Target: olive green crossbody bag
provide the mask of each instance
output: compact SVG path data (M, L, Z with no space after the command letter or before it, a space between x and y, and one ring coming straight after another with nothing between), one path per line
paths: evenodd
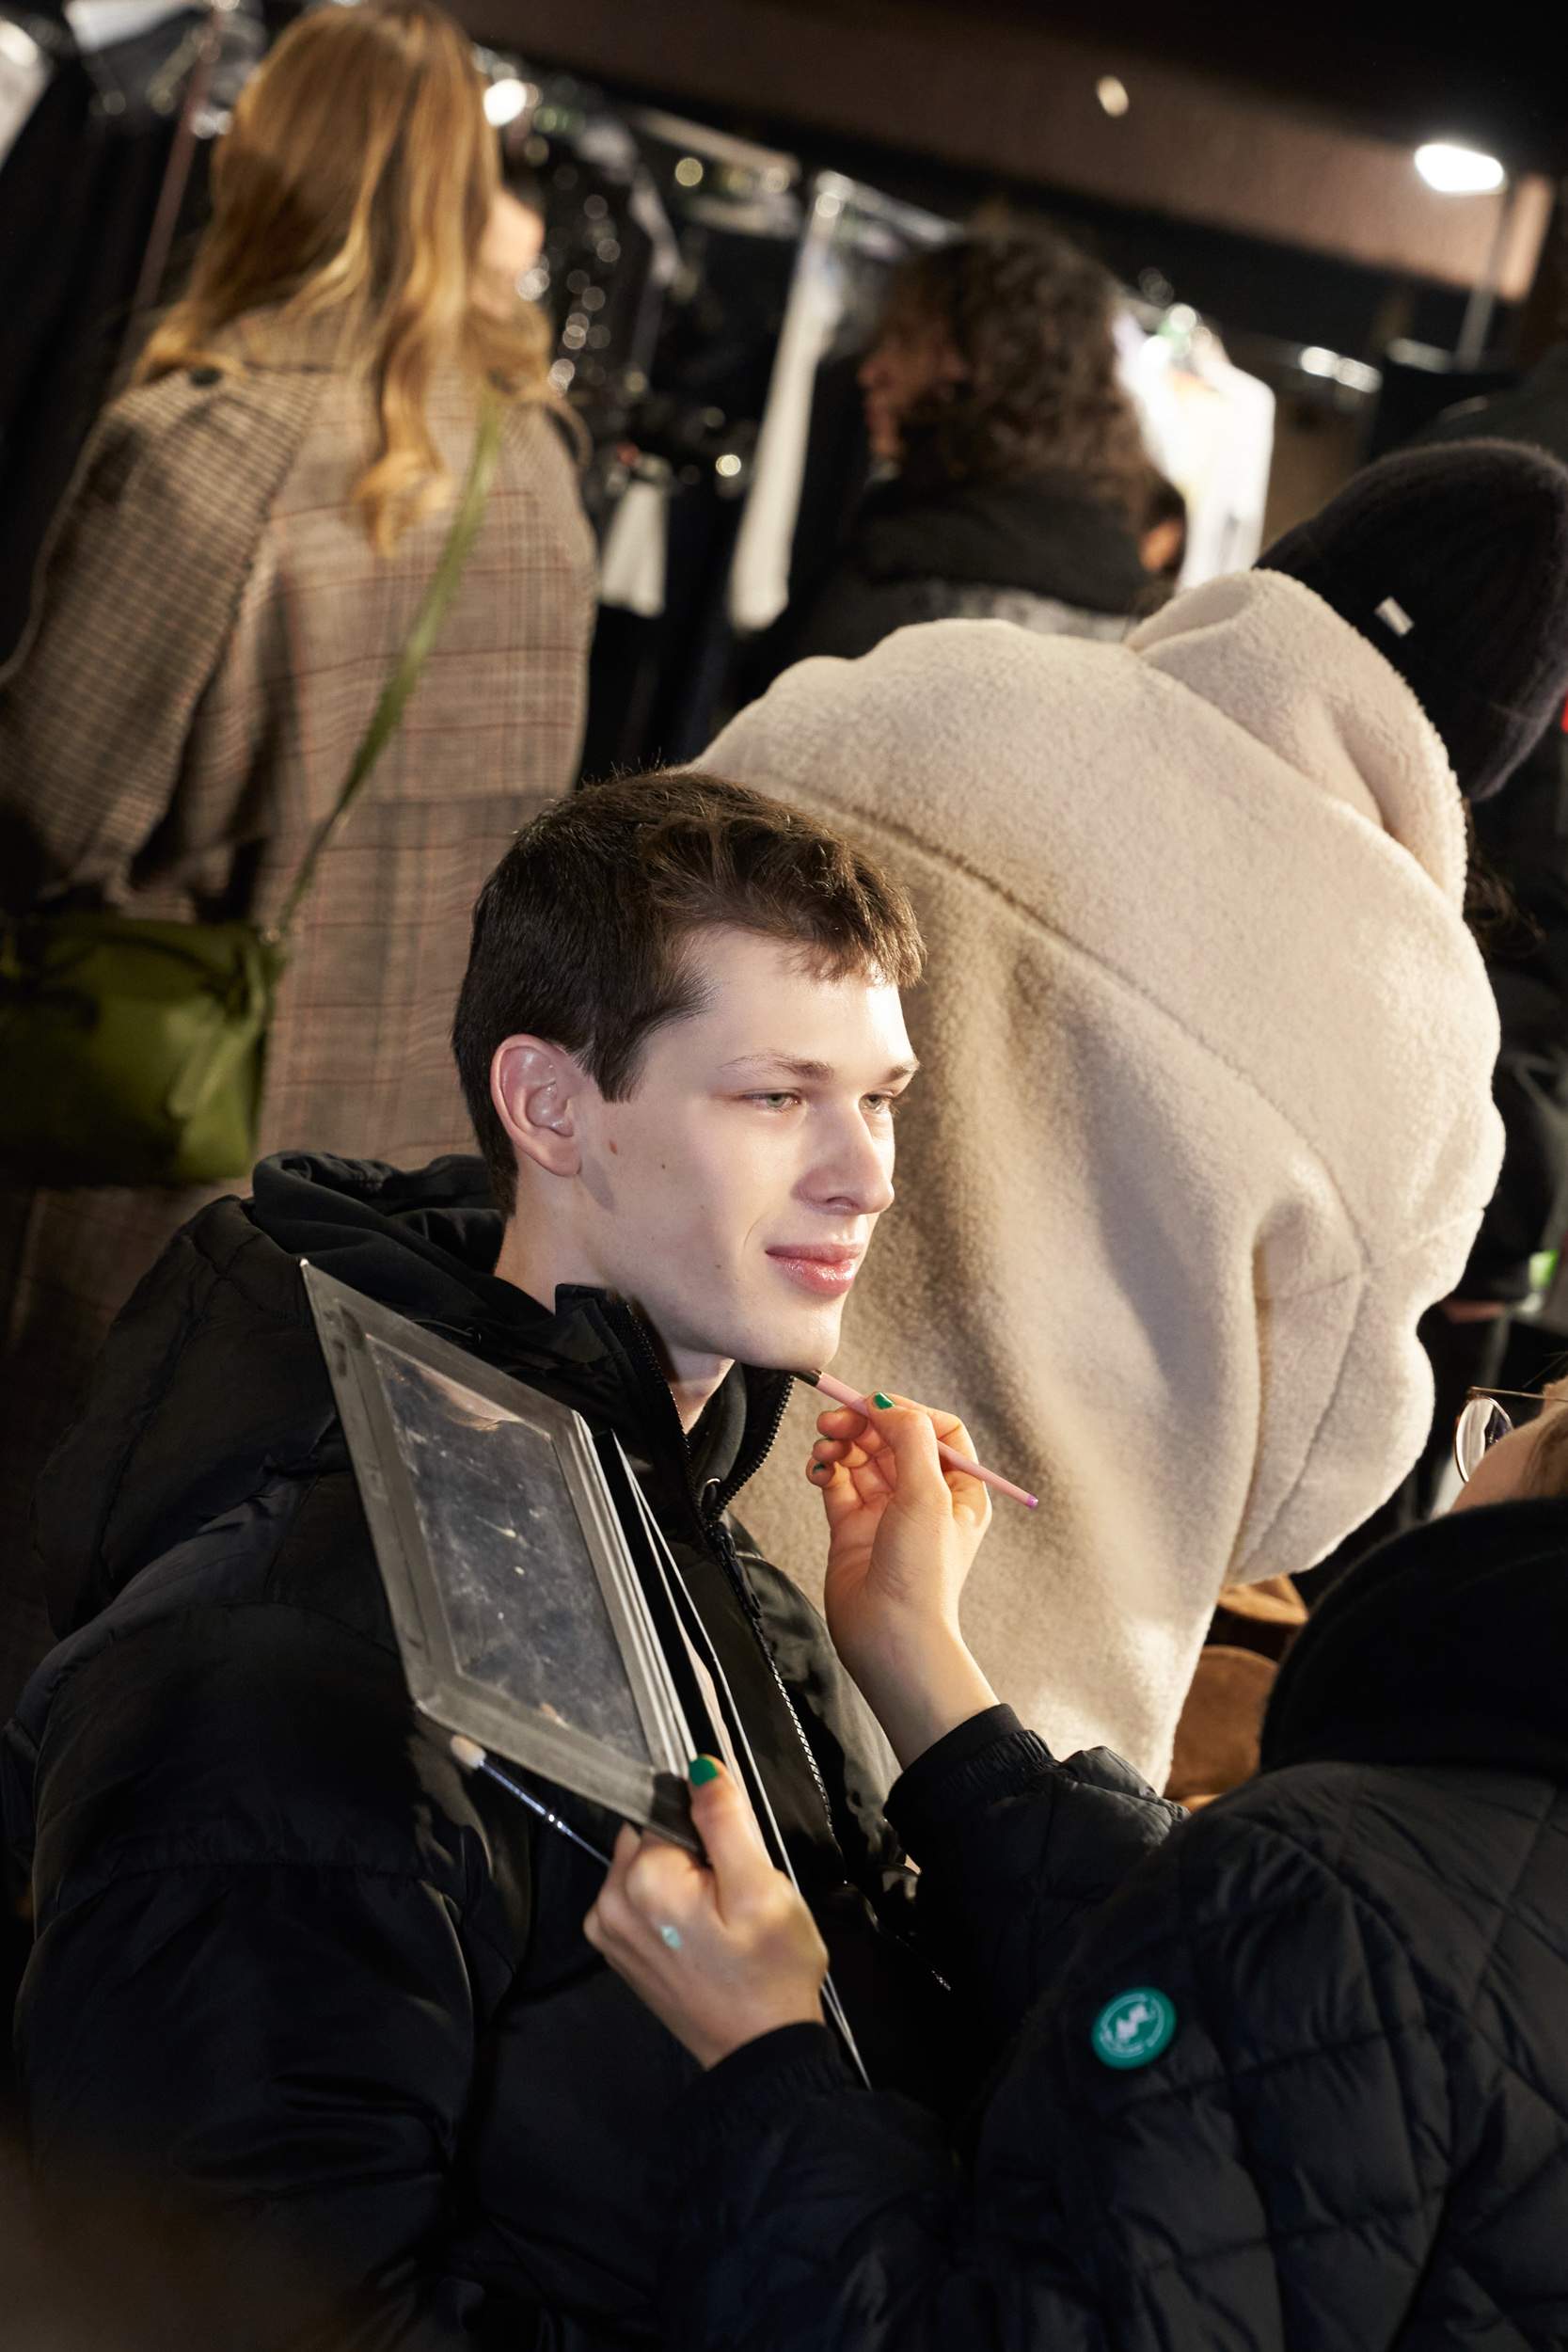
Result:
M253 1165L268 1029L293 927L323 857L395 731L444 619L481 522L499 448L501 409L486 398L467 479L445 546L404 650L381 696L335 808L317 829L276 928L266 931L245 920L207 924L156 921L108 914L47 914L0 919L0 1166L40 1184L183 1185L244 1177Z

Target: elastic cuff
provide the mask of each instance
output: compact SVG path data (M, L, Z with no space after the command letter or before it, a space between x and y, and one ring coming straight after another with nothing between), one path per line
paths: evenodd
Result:
M1016 1733L1022 1728L1014 1709L1007 1704L997 1704L970 1717L927 1749L902 1775L895 1788L913 1792L922 1799L930 1788L999 1740Z
M781 2026L738 2047L683 2091L673 2117L683 2170L710 2158L716 2142L737 2130L758 2131L780 2106L803 2096L839 2093L858 2087L836 2037L825 2025L800 2022Z
M883 1809L906 1851L918 1860L921 1848L944 1832L959 1815L1027 1786L1053 1762L1049 1750L1037 1734L1022 1726L1010 1707L997 1706L970 1718L920 1756L894 1786Z

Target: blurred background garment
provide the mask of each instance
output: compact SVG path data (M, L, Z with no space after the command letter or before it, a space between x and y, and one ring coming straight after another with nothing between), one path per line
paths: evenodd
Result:
M1307 1619L1307 1611L1290 1576L1282 1576L1252 1583L1227 1583L1221 1591L1175 1731L1172 1759L1164 1792L1193 1810L1253 1776L1259 1769L1260 1737L1265 1709L1281 1664Z
M497 295L481 264L496 195L496 157L467 42L438 9L408 6L331 12L300 24L249 86L214 168L219 205L194 286L205 308L177 311L152 344L145 380L104 413L58 521L27 641L0 683L0 825L13 905L99 905L162 919L277 918L313 828L329 811L428 586L473 445L482 359L510 364L501 451L480 537L403 723L304 906L270 1036L259 1152L304 1141L325 1152L416 1164L470 1141L446 1038L478 889L519 826L573 782L580 740L594 550L578 499L572 433L543 395L547 342L518 303L488 327ZM114 1314L167 1238L221 1187L47 1191L0 1178L0 1273L8 1301L0 1391L0 1709L49 1645L28 1522L31 1489ZM292 137L299 212L332 256L372 161L406 190L382 199L372 242L399 246L398 203L442 202L451 237L397 453L362 353L378 322L354 301L280 305L268 282L300 274L263 191L257 226L248 138ZM377 108L401 107L411 78L421 91L401 141L374 136ZM391 499L378 509L364 485L395 460Z
M1415 1319L1456 1279L1496 1176L1500 1136L1489 1091L1497 1020L1481 962L1464 923L1464 813L1442 743L1410 691L1372 644L1302 583L1259 570L1192 590L1115 646L953 620L898 633L859 662L802 662L722 733L702 763L828 818L909 889L929 950L928 980L908 1008L922 1071L900 1117L897 1200L847 1301L840 1369L847 1379L954 1401L980 1454L1040 1493L1038 1513L999 1507L964 1596L964 1633L990 1680L1057 1752L1106 1744L1161 1786L1178 1718L1222 1583L1281 1576L1319 1557L1396 1484L1421 1444L1432 1399ZM803 1477L813 1410L798 1401L745 1500L748 1526L809 1591L821 1569L820 1499Z
M1138 534L1156 482L1132 402L1118 380L1114 281L1091 258L1043 228L1022 235L968 237L917 255L899 271L871 345L857 368L872 478L838 545L814 578L796 582L789 608L738 660L735 679L745 694L757 694L788 662L818 653L858 657L902 625L946 617L998 617L1041 631L1117 640L1149 586Z

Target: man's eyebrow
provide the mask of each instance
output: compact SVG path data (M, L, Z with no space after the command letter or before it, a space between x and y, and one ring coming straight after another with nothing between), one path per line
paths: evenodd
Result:
M818 1060L790 1056L782 1052L760 1052L755 1054L735 1057L720 1067L726 1072L771 1073L788 1075L808 1082L829 1081L836 1074L832 1065ZM911 1077L919 1067L918 1061L914 1057L890 1066L881 1082L885 1085Z

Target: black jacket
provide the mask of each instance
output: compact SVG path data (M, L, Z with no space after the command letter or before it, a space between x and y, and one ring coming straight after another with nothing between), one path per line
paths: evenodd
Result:
M5 1801L12 1848L32 1862L39 1934L18 2003L18 2058L28 2127L44 2179L87 2151L211 2207L258 2216L315 2269L310 2313L352 2286L359 2299L332 2344L589 2347L650 2339L658 2119L693 2067L586 1945L580 1927L602 1873L487 1782L465 1781L409 1701L296 1262L299 1256L614 1429L628 1451L731 1680L874 2077L890 2039L927 2071L939 2055L931 1974L872 1919L908 1917L908 1873L881 1815L873 1731L813 1612L722 1514L778 1426L787 1377L734 1372L687 1444L649 1345L627 1309L593 1291L562 1292L553 1315L490 1274L500 1234L477 1160L446 1160L419 1174L293 1155L258 1168L253 1204L225 1200L197 1217L145 1279L112 1332L86 1407L42 1481L39 1525L60 1645L38 1672L5 1739ZM603 1848L615 1823L563 1795L557 1804ZM251 2342L274 2342L307 2314L285 2308Z
M1529 1258L1568 1239L1568 736L1556 722L1498 794L1475 811L1479 845L1540 934L1533 946L1489 956L1488 968L1498 1009L1501 1040L1493 1090L1506 1130L1502 1172L1454 1295L1516 1304L1529 1293Z
M843 550L825 580L803 593L756 645L743 669L744 698L754 697L789 663L816 654L858 658L900 627L944 617L1002 617L1050 632L1117 636L1150 588L1132 529L1117 512L1067 477L1022 482L964 483L919 489L896 480L872 488L865 496Z
M921 1901L955 1982L1003 2030L1039 1994L986 2111L969 2184L941 2130L913 2105L852 2089L822 2027L791 2026L742 2048L689 2093L682 2118L684 2193L665 2267L672 2341L690 2352L1521 2352L1568 2340L1568 1502L1505 1504L1433 1523L1375 1553L1330 1594L1282 1669L1265 1728L1263 1774L1174 1829L1140 1862L1135 1815L1158 1836L1171 1814L1102 1753L1056 1765L1032 1735L977 1720L920 1760L889 1803L923 1868ZM1110 2064L1095 2049L1124 1994L1140 1994L1141 2034ZM1118 1891L1097 1905L1083 1863L1094 1848L1127 1869ZM1160 1998L1175 2018L1161 2047ZM1063 1965L1072 1907L1082 1923Z
M1502 1032L1494 1089L1507 1136L1502 1172L1455 1295L1515 1304L1529 1292L1529 1258L1537 1251L1557 1248L1568 1236L1568 740L1559 717L1500 792L1474 812L1480 846L1542 934L1533 952L1502 956L1490 964ZM1417 447L1491 437L1527 443L1568 462L1568 341L1553 346L1521 383L1497 394L1459 404L1416 437Z

